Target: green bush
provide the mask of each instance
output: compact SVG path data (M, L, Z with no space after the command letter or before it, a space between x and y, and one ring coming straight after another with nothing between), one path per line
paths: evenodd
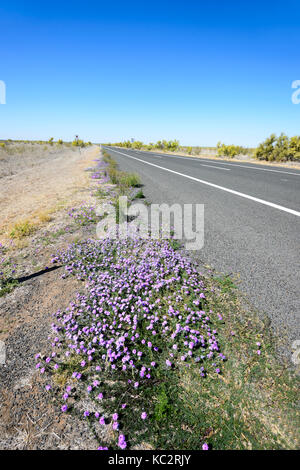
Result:
M300 160L300 136L295 136L290 138L290 147L293 157L294 160Z
M278 137L274 134L273 134L260 144L256 150L254 155L258 160L275 161L295 161L300 160L300 136L295 136L290 138L282 133Z
M241 146L229 145L222 144L221 142L218 142L217 146L218 152L217 150L218 155L223 156L230 157L228 158L233 158L238 155L243 154L247 154L247 149Z
M81 148L88 146L87 145L84 141L79 139L80 140L75 140L72 142L72 146L78 147L82 147Z
M132 148L137 149L141 149L143 146L143 142L139 141L136 141L132 143Z
M178 150L179 146L179 141L175 140L167 142L167 148L168 150L173 152L177 150Z

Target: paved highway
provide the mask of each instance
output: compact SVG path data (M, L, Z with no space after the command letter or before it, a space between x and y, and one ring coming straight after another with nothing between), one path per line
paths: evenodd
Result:
M186 157L125 149L104 147L117 162L122 170L139 173L144 185L143 191L150 202L171 204L197 203L205 205L205 239L204 246L198 253L199 259L220 272L239 274L241 282L241 289L247 293L253 305L269 316L273 328L283 341L285 353L290 356L292 342L300 338L299 258L300 238L300 171L273 166Z

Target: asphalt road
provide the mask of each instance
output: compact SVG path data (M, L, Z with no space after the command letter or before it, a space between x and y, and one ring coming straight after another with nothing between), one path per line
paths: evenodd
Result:
M291 356L292 341L300 339L299 250L300 246L300 171L272 166L205 159L201 159L107 147L105 149L114 157L122 170L139 173L144 186L143 191L149 202L173 204L195 203L204 204L205 216L205 235L204 246L197 255L201 261L211 266L219 272L239 275L241 288L247 295L255 307L269 316L273 329L281 339L286 355Z

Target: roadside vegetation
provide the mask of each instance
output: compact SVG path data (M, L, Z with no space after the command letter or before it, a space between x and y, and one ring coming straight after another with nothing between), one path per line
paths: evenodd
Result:
M273 162L290 161L300 161L300 136L295 136L290 138L283 133L278 136L273 134L262 143L258 147L255 153L255 157L259 160L264 160Z
M160 140L155 143L144 144L143 142L139 141L134 141L132 142L128 140L123 142L113 143L115 144L109 143L107 145L115 146L119 147L130 148L138 150L159 150L165 152L179 152L190 155L199 155L205 153L210 153L221 156L225 156L231 158L235 157L239 155L252 155L254 150L240 146L222 144L219 142L216 147L185 146L180 145L179 141L175 139L170 141L164 140Z
M137 239L115 240L110 239L79 241L56 255L52 262L65 265L65 276L73 276L82 282L82 290L67 309L56 313L48 353L36 355L37 368L45 379L46 390L57 399L62 414L70 414L87 423L98 441L100 449L278 449L282 448L295 449L299 446L299 410L297 406L299 381L285 366L277 363L274 340L270 333L269 324L249 308L244 307L234 281L229 277L200 274L199 267L191 262L179 251L180 246L169 241ZM97 169L105 179L111 177L116 182L105 190L100 186L95 197L111 199L127 192L136 179L119 171L116 164L108 154L104 153L103 161ZM87 212L82 223L96 223Z
M34 144L45 145L47 144L52 145L56 144L61 145L69 145L73 143L74 142L78 142L80 146L82 143L84 146L88 146L93 144L89 141L90 142L83 142L85 141L79 139L78 141L74 140L73 142L65 142L61 139L56 140L55 142L54 137L51 137L47 140L18 140L6 139L0 140L0 145L3 149L3 147L15 144Z
M139 150L139 149L148 150L154 150L156 149L169 151L174 152L180 149L179 141L177 140L169 140L171 141L164 140L160 140L155 143L144 144L143 142L139 141L134 141L132 142L128 140L127 141L115 143L113 144L110 143L106 145L111 145L120 147L131 148Z
M231 158L233 158L239 155L246 155L251 153L251 150L247 148L241 146L231 145L226 145L220 142L217 145L217 153L219 156L223 156Z
M289 161L300 162L300 136L289 137L282 133L279 137L273 134L269 137L256 148L250 148L232 144L228 145L218 142L216 147L185 146L181 146L178 140L169 141L163 140L153 143L145 144L140 141L129 141L114 143L108 143L108 145L147 151L158 150L165 152L179 152L184 154L197 156L202 155L219 156L232 159L245 156L250 159L274 162L287 162Z
M9 293L18 285L18 281L15 278L15 267L7 254L7 248L0 242L0 297L4 296L5 294Z

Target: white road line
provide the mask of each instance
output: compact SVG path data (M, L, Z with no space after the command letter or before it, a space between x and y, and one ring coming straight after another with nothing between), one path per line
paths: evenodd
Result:
M220 162L214 161L215 164L226 165L230 166L237 167L245 168L253 170L266 171L279 173L292 175L300 177L300 173L296 173L292 172L277 170L273 169L263 168L254 167L244 164L240 164ZM174 155L166 154L165 156L173 158L189 160L196 161L200 163L201 165L201 160L204 161L211 161L209 160L200 158L186 157ZM154 156L158 156L155 154L149 153L148 155ZM149 152L144 152L145 156Z
M155 155L151 155L151 156L156 158L163 159L163 157L161 156ZM146 155L140 152L139 153L139 154L143 156Z
M201 164L201 166L216 168L216 169L221 170L230 171L230 169L218 167L213 165Z
M221 165L226 165L235 167L240 167L254 170L265 171L274 172L283 174L287 174L296 176L300 176L300 173L296 173L290 172L264 168L252 167L247 165L239 164L235 164L220 162L215 162Z
M217 185L213 183L190 176L167 168L146 161L121 152L115 150L109 149L109 150L120 154L143 163L160 169L169 172L203 184L225 191L230 193L253 201L276 209L295 215L299 217L300 216L300 212L287 208L283 206L248 195L234 190Z

